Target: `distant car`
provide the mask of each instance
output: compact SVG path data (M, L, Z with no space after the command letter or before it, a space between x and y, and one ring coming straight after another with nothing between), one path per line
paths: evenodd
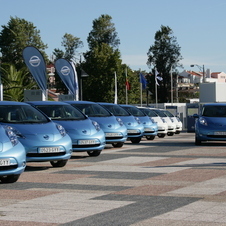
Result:
M97 103L89 101L67 101L65 102L70 104L74 107L78 109L88 116L91 120L98 122L98 123L105 134L106 143L108 144L112 144L113 147L122 147L127 139L127 129L123 122L120 118L116 117L111 113L103 107L101 106Z
M126 110L128 111L134 116L139 118L144 127L144 137L145 135L146 139L151 140L155 139L155 135L156 137L158 133L158 128L157 124L150 119L147 115L135 106L131 105L119 105L121 106Z
M195 125L195 144L200 146L203 141L226 141L226 104L224 103L209 103L203 105L200 114L194 114L193 117L196 118Z
M86 151L89 156L99 156L101 152L105 147L106 143L105 139L105 135L103 131L100 127L98 123L94 121L89 118L79 110L66 103L57 101L30 101L26 102L33 106L40 110L44 113L55 122L58 123L64 127L66 131L72 139L72 146L73 152L82 152Z
M176 129L175 134L180 134L180 133L182 130L182 123L180 119L178 119L180 118L176 116L171 113L170 111L166 110L162 110L165 114L171 118L172 122L176 125Z
M68 160L71 156L72 150L72 144L71 139L63 127L59 124L55 123L44 114L30 105L26 103L10 101L0 101L0 123L8 129L12 130L17 136L19 140L25 148L26 152L26 162L38 162L49 161L53 167L61 167L65 166Z
M142 123L140 121L138 117L135 117L130 113L120 106L121 105L110 103L99 103L100 105L104 107L108 110L115 116L121 119L127 128L128 139L133 143L139 143L141 140L143 136L144 132L144 127Z
M22 144L21 144L12 130L6 128L6 130L1 124L0 127L0 177L0 181L3 183L13 183L17 181L22 173L24 172L26 165L26 153L24 148Z
M158 128L158 134L157 134L159 138L164 138L167 134L168 130L168 126L164 118L161 118L156 112L151 109L147 107L138 107L139 109L149 116L151 120L153 120L156 124L157 122Z
M167 135L169 136L173 136L176 132L176 126L173 122L171 118L161 109L152 108L150 108L154 111L162 118L165 120L168 126L168 130Z

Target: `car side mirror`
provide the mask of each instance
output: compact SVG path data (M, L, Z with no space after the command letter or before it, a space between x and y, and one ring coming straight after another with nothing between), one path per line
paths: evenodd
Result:
M199 118L199 115L197 114L193 114L194 119L195 118Z

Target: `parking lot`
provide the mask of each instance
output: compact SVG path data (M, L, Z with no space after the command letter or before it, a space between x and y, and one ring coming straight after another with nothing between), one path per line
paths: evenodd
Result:
M194 133L183 133L156 139L152 141L144 139L138 144L132 144L128 140L122 148L114 148L108 144L99 157L89 157L86 152L75 153L64 168L53 168L49 162L39 163L28 163L25 171L16 183L10 184L0 184L0 225L23 225L27 226L34 225L53 226L51 225L102 226L113 225L122 226L131 225L135 226L164 225L226 225L226 143L205 143L200 146L195 146L194 140Z

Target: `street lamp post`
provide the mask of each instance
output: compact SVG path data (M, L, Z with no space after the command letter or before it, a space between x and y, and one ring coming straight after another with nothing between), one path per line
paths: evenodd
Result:
M196 64L192 64L194 65L189 65L192 67L197 66L199 69L203 71L203 83L205 83L205 73L204 64L202 67Z

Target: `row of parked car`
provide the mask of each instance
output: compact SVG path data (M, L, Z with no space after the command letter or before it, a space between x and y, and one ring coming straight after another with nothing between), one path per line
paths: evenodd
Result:
M87 152L89 156L99 156L106 144L110 144L114 147L122 147L126 140L130 140L133 143L139 143L144 136L148 140L152 140L157 136L162 138L167 135L171 136L179 133L182 129L182 122L176 117L166 110L154 109L146 107L138 107L130 105L120 105L109 103L98 103L86 101L69 101L65 102L47 101L32 101L28 102L0 101L0 131L1 135L0 148L0 181L3 183L11 183L16 182L25 169L27 162L36 162L49 161L53 167L62 167L66 165L73 152Z

